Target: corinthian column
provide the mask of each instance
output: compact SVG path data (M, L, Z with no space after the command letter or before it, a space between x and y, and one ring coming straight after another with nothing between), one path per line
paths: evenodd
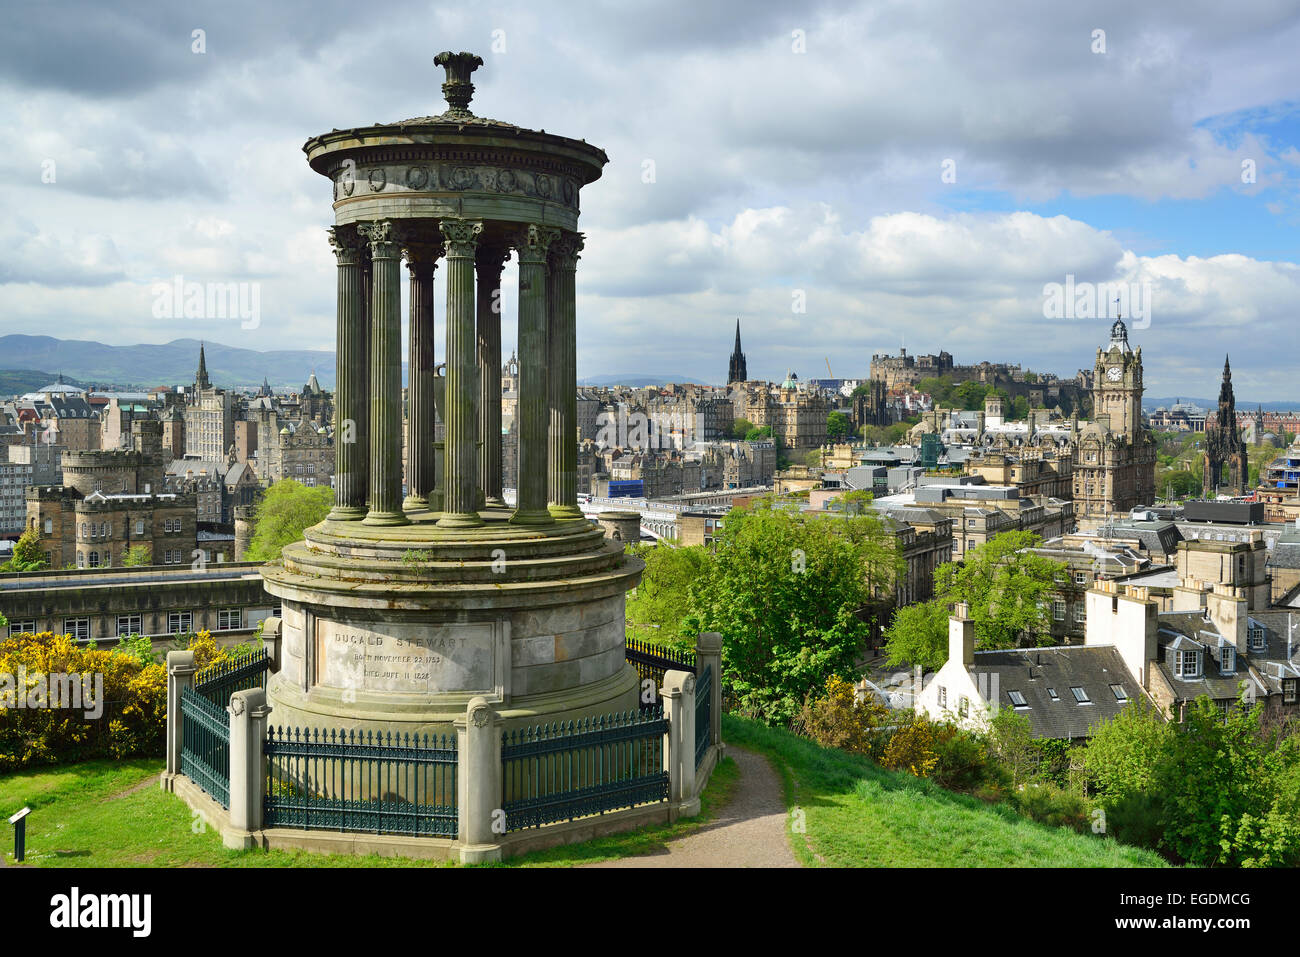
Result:
M549 332L548 343L548 396L549 400L548 459L550 512L558 519L583 519L577 502L576 457L576 264L583 244L581 234L565 233L551 247L551 266L548 287Z
M547 414L548 404L547 381L547 252L560 230L530 225L514 240L519 259L519 315L518 328L519 382L516 418L518 422L518 473L516 510L511 519L512 524L541 525L555 521L547 508Z
M359 520L365 517L369 462L366 381L366 353L367 335L363 292L363 244L354 227L330 227L330 242L335 252L337 263L335 436L335 504L327 518L337 521Z
M501 469L501 336L500 332L501 278L504 263L509 255L509 248L484 246L478 249L476 263L477 285L477 364L480 390L478 426L479 450L479 482L487 506L503 506Z
M364 520L366 525L396 525L409 523L401 508L401 466L400 251L391 221L381 221L360 227L369 240L372 264L370 370L370 449L371 465L369 510Z
M403 503L403 510L427 509L434 484L434 373L435 365L433 283L436 261L441 252L439 244L412 240L403 244L409 275L409 412L407 420L407 495Z
M478 385L475 358L475 307L474 268L478 235L482 232L482 222L443 218L440 223L446 250L447 269L446 350L446 378L444 406L445 438L443 515L438 521L439 527L470 527L483 524L477 509L477 458L475 452L478 424Z

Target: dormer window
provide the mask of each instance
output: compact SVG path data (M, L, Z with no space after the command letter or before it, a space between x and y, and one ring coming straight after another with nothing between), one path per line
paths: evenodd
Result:
M1248 648L1252 651L1264 651L1266 647L1266 636L1264 628L1252 623L1248 630Z
M1233 674L1235 671L1235 648L1229 644L1225 644L1221 649L1220 670L1222 674Z
M1176 677L1184 679L1198 678L1201 674L1201 652L1193 650L1194 651L1176 651L1174 663Z

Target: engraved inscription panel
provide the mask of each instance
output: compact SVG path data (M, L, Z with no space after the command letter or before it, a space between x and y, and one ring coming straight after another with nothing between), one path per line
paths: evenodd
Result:
M458 692L504 694L505 670L504 655L508 646L503 623L488 622L439 624L427 623L363 623L316 620L317 661L323 665L321 684L360 691L403 694Z

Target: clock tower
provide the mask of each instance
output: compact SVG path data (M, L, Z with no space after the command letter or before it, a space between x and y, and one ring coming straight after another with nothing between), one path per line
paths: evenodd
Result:
M1135 351L1129 346L1126 325L1118 318L1111 328L1110 342L1107 349L1098 348L1094 371L1093 394L1093 417L1110 416L1109 429L1116 434L1135 440L1141 431L1141 399L1143 392L1141 346Z

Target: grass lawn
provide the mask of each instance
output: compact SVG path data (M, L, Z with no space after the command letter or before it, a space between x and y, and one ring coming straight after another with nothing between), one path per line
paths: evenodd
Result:
M886 771L865 758L821 746L786 732L727 715L723 727L724 738L730 743L766 754L785 780L787 805L803 812L804 833L792 833L798 815L790 814L792 849L805 866L865 867L1165 867L1169 864L1154 853L1106 839L1033 823L1005 805L988 805L978 799L949 792L928 781L905 774Z
M233 851L223 848L218 832L205 828L180 798L160 790L158 782L163 766L157 759L121 761L100 760L59 767L25 770L0 778L0 815L5 817L27 805L33 809L27 824L26 865L46 867L376 867L448 866L447 862L370 856L326 855L295 851ZM698 817L663 826L523 856L506 862L505 866L562 866L654 852L668 840L695 829L729 797L738 777L734 762L726 759L716 770L702 798L703 813ZM12 863L12 843L5 850L5 863Z

